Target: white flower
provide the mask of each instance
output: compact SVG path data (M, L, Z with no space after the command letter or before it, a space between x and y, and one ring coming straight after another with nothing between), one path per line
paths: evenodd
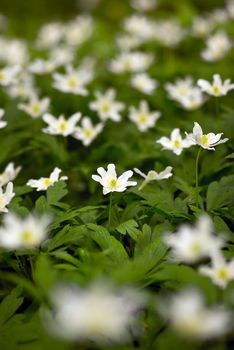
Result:
M40 100L38 96L34 94L31 94L30 99L28 103L20 103L18 106L18 108L24 111L32 117L32 118L36 118L47 112L48 109L50 104L50 99L46 97Z
M77 139L82 141L83 145L86 146L90 145L90 144L97 136L102 130L103 129L103 125L104 124L100 123L94 126L92 123L91 119L88 117L84 117L81 121L81 128L80 126L76 127L75 131L72 136Z
M143 297L133 290L129 289L114 289L102 283L102 285L92 285L84 289L73 286L59 286L51 296L52 305L55 312L45 314L46 327L51 333L60 338L76 341L100 342L102 343L125 342L131 340L131 330L135 325L137 318L137 313L142 307L144 303Z
M42 177L36 180L37 179L31 179L27 182L27 186L29 186L33 188L37 188L37 191L44 191L48 189L48 187L55 185L53 184L61 180L67 180L68 178L67 176L63 176L59 177L60 172L61 174L61 169L60 169L56 167L52 172L49 177Z
M56 66L56 67L65 65L69 64L73 61L75 56L75 52L73 48L68 46L60 45L60 46L52 48L49 53L49 61L54 62Z
M132 7L138 11L148 11L152 10L156 8L158 4L158 0L131 0L131 3Z
M132 77L130 82L131 86L135 88L143 93L150 95L152 95L152 94L157 87L158 86L158 82L155 80L151 79L147 73L138 73Z
M58 65L55 61L42 59L40 58L36 58L29 66L29 71L32 73L41 75L50 73L54 71L58 66Z
M223 80L225 81L223 83L222 80L219 74L214 74L213 77L213 82L211 83L208 81L203 79L199 79L197 83L203 92L205 92L210 95L218 97L218 96L222 96L226 95L229 91L234 89L234 84L230 84L230 79Z
M222 288L225 288L230 281L234 279L234 259L228 262L226 262L221 252L219 251L215 252L212 256L212 266L210 267L206 266L202 266L199 268L199 272L211 278L214 283L215 284Z
M17 76L20 71L20 66L16 65L12 66L11 66L3 68L0 69L0 85L4 86L8 86L17 82Z
M129 51L135 49L142 43L143 39L138 37L133 36L128 34L122 34L117 36L116 40L118 48L123 51Z
M20 66L27 64L28 58L28 48L26 42L22 40L16 39L10 39L2 37L0 37L0 44L1 48L0 57L0 61L10 66L15 65L22 65Z
M96 100L90 103L89 106L91 110L97 111L97 112L99 116L102 121L107 121L105 120L110 119L118 123L121 119L121 115L119 114L124 108L124 103L115 101L116 93L117 92L113 89L109 89L103 94L99 93L101 92L95 92Z
M7 185L5 193L4 193L1 184L0 187L0 212L8 212L8 209L6 207L11 201L15 194L13 191L13 183L11 182L10 181Z
M201 57L205 60L211 62L213 62L222 59L231 48L232 47L232 43L231 41L225 32L221 31L220 31L209 37L206 42L207 47L201 52Z
M42 241L46 238L47 234L47 229L48 225L51 221L48 216L44 216L38 217L31 214L24 218L21 218L12 213L4 215L3 221L3 225L0 229L0 246L6 249L14 250L17 249L28 249L36 247L40 245Z
M192 88L189 94L181 98L179 102L184 109L189 110L194 110L202 106L205 101L205 98L200 89L195 87L193 88Z
M71 118L65 119L63 115L61 115L57 118L50 114L46 113L42 118L48 125L48 127L43 129L43 132L55 135L61 135L65 137L74 133L76 128L76 123L80 120L81 116L81 112L80 114L79 112L74 114L70 117Z
M231 313L227 310L221 307L217 306L209 308L205 306L203 296L199 291L191 289L192 290L187 289L180 292L168 299L166 299L160 311L163 316L168 319L171 326L174 330L183 336L190 338L205 340L219 337L227 333L231 326Z
M194 87L193 86L193 80L189 75L187 78L181 79L178 78L174 84L170 83L166 83L165 86L165 88L168 93L170 98L176 101L180 102L182 98L189 96Z
M167 166L162 172L158 173L154 170L150 170L146 175L137 168L134 168L134 170L137 174L141 175L144 179L144 180L139 188L139 190L143 189L146 185L152 181L159 181L165 179L167 179L173 175L171 171L172 171L172 167L171 166Z
M64 34L64 39L66 43L70 46L70 45L76 47L76 48L89 39L93 31L93 21L92 17L86 14L87 15L82 15L78 16L73 20L66 24Z
M108 164L107 171L102 167L98 167L97 171L99 175L92 175L92 179L95 181L99 182L103 187L103 194L105 195L111 192L121 192L125 191L128 186L134 186L138 183L134 181L128 181L129 178L133 176L133 171L130 170L125 172L119 177L117 177L115 166L114 164Z
M30 74L25 72L22 72L19 76L19 77L16 83L7 87L7 91L8 95L12 98L17 98L19 97L24 99L26 98L30 98L33 92L35 95L37 92L34 85L34 79L33 75Z
M115 59L111 61L110 66L110 70L114 73L118 74L126 72L138 72L145 71L152 63L154 58L152 54L145 53L138 51L134 51L136 52L121 52Z
M210 150L215 150L215 146L224 143L228 141L228 138L222 139L221 140L221 135L222 137L223 133L216 134L212 133L204 134L203 133L201 126L196 122L195 121L192 134L188 134L186 133L188 138L195 144L200 146L205 149Z
M195 16L192 20L192 34L197 37L203 38L210 34L213 29L214 25L210 18L205 17Z
M234 18L234 0L228 0L226 3L226 8L228 12L229 17L232 19Z
M187 33L185 29L183 29L176 19L168 19L166 20L159 20L155 23L154 28L154 37L161 45L169 47L173 47L172 48L176 46L183 40Z
M129 17L124 20L124 29L130 34L134 37L137 37L145 41L153 38L154 28L154 23L145 16L138 14L133 14L133 15Z
M62 92L67 93L73 93L73 94L86 96L88 93L88 89L87 91L86 86L93 78L93 74L92 70L82 69L83 68L77 69L75 70L71 65L67 65L69 66L66 66L66 72L65 74L55 73L53 76L54 81L52 85L53 87Z
M170 138L164 137L164 136L159 139L160 140L155 141L163 146L163 150L170 150L177 155L180 155L182 152L184 148L188 148L194 144L194 142L188 138L182 139L179 128L175 128L171 133Z
M0 109L0 129L6 127L7 123L7 122L2 120L3 115L4 117L5 111L4 109Z
M57 45L62 38L64 33L64 27L62 23L57 22L54 22L43 25L39 30L36 42L37 47L41 49L48 49Z
M194 227L187 224L181 225L176 233L168 235L165 239L166 244L172 249L173 255L181 261L188 263L193 263L199 260L204 257L210 256L217 251L223 246L224 240L223 238L216 236L212 234L213 227L211 219L207 216L203 215L197 221Z
M139 107L138 109L132 106L129 109L129 119L135 123L140 131L144 132L148 129L154 127L155 123L160 118L161 114L161 113L157 111L152 111L154 112L149 111L149 107L146 101L140 101Z
M21 169L21 166L19 166L15 168L13 162L10 162L6 167L3 173L0 174L0 184L1 186L5 185L9 182L14 180L17 176Z

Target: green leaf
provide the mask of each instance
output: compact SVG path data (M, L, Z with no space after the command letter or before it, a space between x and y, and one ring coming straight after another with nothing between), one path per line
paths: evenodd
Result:
M214 210L222 208L229 205L233 207L234 205L234 175L230 175L230 176L223 177L219 182L216 181L211 183L208 188L207 193L207 210L210 211L214 211Z
M24 299L25 298L21 297L22 292L22 288L21 287L17 287L13 289L9 295L4 298L0 305L0 326L1 326L10 319L10 318L17 310L22 304Z
M48 204L53 205L54 205L62 199L68 192L68 191L66 188L66 183L63 181L58 181L52 186L47 189L47 198Z

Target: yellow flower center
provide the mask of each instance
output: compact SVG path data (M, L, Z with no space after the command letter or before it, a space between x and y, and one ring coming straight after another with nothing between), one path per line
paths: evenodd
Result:
M216 94L220 93L219 92L219 87L218 86L214 86L213 88L213 92Z
M180 87L178 90L179 94L182 96L186 96L188 93L188 88L183 86L184 87Z
M34 241L33 233L30 231L26 231L22 232L22 241L25 243L30 244L34 243L35 239Z
M33 113L39 113L40 109L39 105L37 104L33 104L31 108Z
M227 281L229 278L229 273L227 268L225 267L220 268L217 272L217 274L218 278L224 281Z
M209 141L208 137L206 136L208 135L202 135L200 139L200 140L203 145L207 145Z
M51 185L51 181L50 178L45 178L44 181L44 183L47 187Z
M3 71L0 71L0 79L1 81L5 79L5 75Z
M65 131L67 127L66 123L65 122L61 122L59 125L59 130L61 131Z
M138 119L139 123L144 124L147 122L147 115L144 113L140 113L142 114L138 115Z
M107 113L110 111L110 104L107 102L102 102L101 107L102 112Z
M112 178L109 182L109 187L112 188L116 188L117 184L117 179Z
M174 141L174 145L176 148L180 148L181 146L181 141L180 140L176 140Z
M84 135L87 137L91 137L93 134L93 130L91 129L88 129L84 130Z
M76 79L71 77L71 78L68 79L67 83L70 88L74 88L78 87L78 83Z
M193 256L195 256L199 255L199 254L201 251L201 244L198 242L194 242L190 247L190 251Z

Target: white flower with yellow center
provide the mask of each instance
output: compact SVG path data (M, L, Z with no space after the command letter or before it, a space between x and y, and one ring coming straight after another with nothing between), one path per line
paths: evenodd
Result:
M76 127L76 129L72 136L77 139L82 141L83 145L86 146L90 145L90 144L97 136L102 130L103 129L103 125L104 124L100 123L94 126L92 123L91 119L88 117L84 117L81 121L81 126Z
M9 182L6 187L5 193L4 191L3 193L2 185L0 185L0 212L8 212L8 209L6 207L11 201L15 194L13 191L13 183L11 182Z
M33 94L32 94L28 103L20 103L18 106L18 108L24 111L28 114L33 118L37 118L41 116L42 114L46 113L49 107L50 103L50 99L46 97L40 100L37 95Z
M216 236L212 234L213 229L213 225L211 219L207 216L203 214L197 221L194 227L187 224L181 225L176 233L170 234L165 237L165 241L168 246L172 249L173 256L179 260L188 263L194 263L201 259L205 257L212 256L213 253L218 251L222 247L224 243L224 239L220 237Z
M109 89L103 94L97 91L95 94L96 98L96 100L91 102L89 105L90 109L95 111L99 114L98 115L102 121L107 121L105 120L110 119L116 122L120 122L121 118L120 112L125 108L124 104L115 100L116 95L116 91L113 89Z
M130 82L131 86L135 88L143 93L150 95L152 95L152 94L157 87L158 86L158 82L155 80L150 78L148 74L146 73L138 73L132 77Z
M219 74L214 74L213 77L213 81L211 84L210 82L203 79L199 79L197 83L201 90L212 96L216 96L217 97L226 95L229 91L234 89L234 84L230 84L230 79L223 80L225 81L223 83L222 80Z
M194 142L188 138L182 139L179 128L175 128L171 133L170 138L168 138L164 136L159 139L160 140L155 141L163 146L163 150L169 150L176 154L176 155L180 155L182 153L183 149L188 148L194 144Z
M65 119L63 115L61 115L57 118L50 114L46 113L42 118L48 125L48 127L43 129L42 128L43 132L55 135L61 135L65 137L74 133L76 129L76 125L78 121L79 121L81 117L81 113L77 113L73 114L70 118L66 119Z
M133 176L133 171L130 170L125 172L119 177L117 177L115 166L114 164L109 164L106 171L103 167L99 167L97 170L98 175L92 175L92 179L95 181L99 182L103 187L103 194L105 195L111 192L122 192L126 190L128 186L133 186L137 185L137 182L133 181L128 181L129 178Z
M220 144L222 144L228 141L228 138L222 139L221 138L223 134L223 133L216 134L212 133L204 134L203 133L201 126L196 122L195 121L192 134L188 134L186 133L188 138L195 144L200 146L205 149L214 151L216 146Z
M182 98L189 96L194 87L193 84L193 79L189 76L183 79L177 78L174 84L170 83L166 83L165 86L165 88L170 98L176 101L180 102Z
M231 327L231 323L232 319L231 314L227 309L217 306L211 308L205 307L203 296L198 290L192 289L180 291L180 292L171 296L171 298L167 298L162 305L159 305L159 311L165 319L167 319L172 328L181 335L188 338L204 340L217 338L227 333Z
M137 168L134 168L134 171L138 174L144 178L144 180L139 188L139 190L143 189L147 184L153 181L159 181L165 179L167 179L173 175L171 171L172 171L172 167L168 166L166 169L159 173L158 173L154 170L150 170L146 175Z
M129 109L129 119L135 123L137 127L141 132L145 132L146 131L150 128L154 127L156 122L160 118L161 114L159 111L155 111L151 112L149 109L148 103L145 101L140 101L139 108L131 107Z
M115 289L103 283L100 285L92 285L83 289L76 286L59 286L51 296L51 300L54 312L50 312L45 315L46 326L53 335L60 338L64 338L71 341L92 342L104 343L123 342L128 342L131 338L131 329L136 325L137 317L137 312L145 305L144 297L132 289Z
M49 176L50 177L42 177L38 179L31 179L27 182L27 186L38 189L36 190L39 191L45 191L50 187L54 185L54 183L58 182L58 181L62 180L64 181L68 179L68 177L67 176L63 176L59 177L60 174L62 170L57 167L56 167Z
M0 86L8 86L17 83L17 76L21 69L19 65L13 65L15 66L11 66L3 68L0 69Z
M215 284L222 288L225 288L230 281L234 279L234 259L231 259L233 260L227 262L220 251L213 253L212 258L211 267L207 266L202 266L199 268L199 272L211 278L214 284Z
M181 97L180 101L178 101L184 109L189 110L194 110L202 106L205 101L205 98L203 94L199 88L193 87L195 88L192 88L189 94L183 97Z
M0 227L0 246L5 249L11 250L24 249L28 249L38 247L42 241L46 239L48 226L51 220L48 216L44 216L38 217L31 214L24 218L22 218L12 213L6 214L3 219L3 226Z
M1 186L5 185L9 182L14 180L17 176L21 169L21 166L19 166L15 168L13 162L10 162L6 167L3 173L0 173L0 184Z
M210 36L206 41L206 47L201 53L201 57L206 61L210 62L214 62L219 60L222 59L233 46L233 43L224 31L220 31Z
M6 127L7 123L7 122L2 120L3 115L4 117L5 111L4 109L0 109L0 129Z
M67 65L69 66L66 66L66 72L65 74L55 73L53 76L54 81L52 85L53 87L62 92L67 93L72 93L77 95L81 95L85 96L88 95L88 90L86 89L86 85L91 82L93 78L93 74L92 70L82 69L84 68L77 69L75 70L71 65Z
M121 52L115 59L110 62L110 70L114 73L119 74L127 72L141 72L146 70L153 62L154 58L152 54L144 53L139 51L135 51L133 52Z

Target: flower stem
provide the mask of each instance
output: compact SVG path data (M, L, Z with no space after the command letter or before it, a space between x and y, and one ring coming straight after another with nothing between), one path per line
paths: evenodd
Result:
M196 172L196 203L198 209L199 207L199 182L198 173L199 159L202 148L200 146L199 148L196 159L196 166L195 164Z
M112 193L110 193L109 209L108 220L108 226L110 229L111 223L111 216L112 202Z
M215 103L216 115L218 119L220 115L220 111L218 97L215 97Z

